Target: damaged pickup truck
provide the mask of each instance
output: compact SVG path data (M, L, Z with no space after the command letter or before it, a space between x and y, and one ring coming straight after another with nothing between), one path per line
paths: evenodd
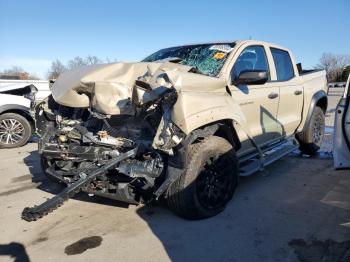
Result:
M327 85L324 71L303 71L286 49L269 43L250 40L242 41L189 45L163 49L151 55L139 63L120 63L88 66L63 73L52 86L52 95L35 107L36 129L41 138L39 142L39 151L44 172L50 179L68 185L62 192L38 206L24 208L22 218L28 221L35 221L58 207L75 194L81 191L133 204L146 203L161 198L165 199L171 209L184 218L199 219L213 216L222 211L233 196L239 177L250 175L299 147L304 154L315 154L320 147L324 132L324 116L327 106Z

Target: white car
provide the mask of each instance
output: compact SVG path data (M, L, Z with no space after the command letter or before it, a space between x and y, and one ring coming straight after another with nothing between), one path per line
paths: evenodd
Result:
M349 106L350 100L350 75L349 75L345 88L343 97L340 100L337 106L335 113L335 128L333 141L334 145L334 167L337 169L350 168L350 110Z
M18 80L0 80L0 148L10 148L19 147L25 145L31 136L34 129L34 121L30 109L32 103L39 101L50 95L49 81L44 81Z

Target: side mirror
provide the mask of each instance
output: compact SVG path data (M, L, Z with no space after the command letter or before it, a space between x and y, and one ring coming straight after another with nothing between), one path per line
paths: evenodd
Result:
M241 72L238 77L234 78L232 75L232 84L237 85L261 85L267 82L268 80L268 72L263 70L245 70Z

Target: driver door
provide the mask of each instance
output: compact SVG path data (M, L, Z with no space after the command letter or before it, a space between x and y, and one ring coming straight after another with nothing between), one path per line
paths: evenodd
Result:
M267 71L269 75L269 79L265 84L259 85L231 85L230 90L232 94L232 99L239 104L246 119L246 128L249 129L251 135L259 146L266 144L279 137L280 137L281 133L278 129L277 120L277 116L279 101L279 86L271 82L270 65L266 52L265 47L261 45L253 45L245 48L240 54L231 70L231 78L237 78L242 71L251 70L262 70ZM240 151L243 154L253 149L253 146L247 138L242 143L242 147Z
M350 74L349 76L343 97L340 100L337 106L335 113L334 135L333 139L334 149L334 166L336 169L345 168L350 168L350 110L349 106L350 100L350 87L349 89L350 81Z

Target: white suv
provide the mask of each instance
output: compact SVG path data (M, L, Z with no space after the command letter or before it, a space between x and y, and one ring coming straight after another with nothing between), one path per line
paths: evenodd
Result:
M0 148L10 148L19 147L25 145L31 136L34 129L34 121L30 110L31 106L31 103L41 100L51 94L48 81L13 80L0 80Z

